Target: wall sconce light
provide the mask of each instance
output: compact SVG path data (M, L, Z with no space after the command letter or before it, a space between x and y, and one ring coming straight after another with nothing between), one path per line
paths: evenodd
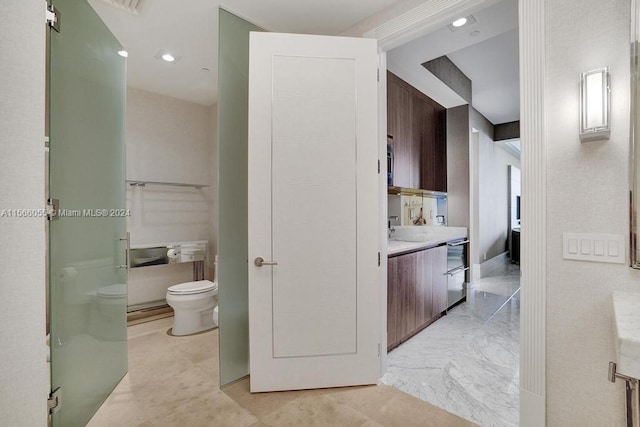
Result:
M583 142L588 141L609 139L610 135L610 78L609 67L607 66L602 68L581 73L580 88L580 140Z

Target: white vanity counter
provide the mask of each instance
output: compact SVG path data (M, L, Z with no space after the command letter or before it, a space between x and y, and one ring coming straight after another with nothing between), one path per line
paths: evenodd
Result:
M392 256L437 246L453 240L457 240L467 237L467 229L463 227L431 226L405 226L401 227L396 227L389 240L387 248L388 252L388 256Z
M640 378L640 293L616 291L612 295L617 359L617 372L624 375L634 378Z

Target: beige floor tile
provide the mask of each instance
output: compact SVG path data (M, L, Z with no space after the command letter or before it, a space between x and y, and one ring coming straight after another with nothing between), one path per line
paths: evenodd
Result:
M261 418L266 416L281 408L297 398L307 396L319 396L327 391L322 389L318 390L289 391L285 392L255 393L250 393L250 382L248 377L230 386L224 388L223 391L233 400L256 415Z
M203 375L210 379L212 386L214 386L217 391L220 387L219 366L219 362L216 358L212 357L212 358L200 361L193 366L200 370Z
M170 344L186 357L193 363L197 363L201 361L215 357L217 361L218 349L218 330L214 329L205 333L184 337L171 337Z
M129 326L127 329L127 334L129 339L137 337L151 332L155 332L161 330L167 330L172 327L173 323L173 316L161 319L135 325Z
M323 394L298 397L281 408L264 417L261 417L261 421L270 426L286 427L287 426L338 426L345 427L365 425L369 420L365 415L353 409L338 403L327 396Z
M129 375L131 376L133 383L137 385L152 382L156 382L182 374L186 373L193 369L193 365L190 361L175 350L168 348L159 352L151 352L148 354L136 357L130 357L129 362Z
M178 374L168 378L164 378L156 382L152 381L141 384L133 384L134 396L140 403L149 416L153 418L161 418L170 414L178 408L199 397L213 391L214 387L210 378L192 365L189 368Z
M471 423L388 386L376 386L250 394L248 378L220 391L219 386L218 330L186 337L173 337L166 334L171 324L162 318L153 325L136 325L129 341L129 372L90 422L89 427L115 426L138 427L169 426L202 427L327 426L362 426L367 427L394 426L466 426Z
M130 381L129 376L126 375L87 425L91 427L132 426L139 426L148 421L147 415L139 401L135 398Z
M160 331L155 333L145 335L129 340L129 374L132 384L140 385L149 382L157 382L163 379L168 378L192 369L193 365L189 359L174 346L170 344L171 337Z
M166 349L167 348L173 348L172 341L173 337L167 335L164 329L152 332L128 339L128 353L130 358L137 356L139 354L146 354Z
M469 421L449 413L440 408L434 406L386 385L377 385L379 386L353 387L338 390L334 393L327 394L327 397L356 410L382 425L388 426L455 427L467 427L476 425Z
M148 423L146 414L139 404L133 401L114 403L105 403L101 408L88 423L86 427L102 427L125 426L133 426L138 427Z
M175 408L167 414L153 418L152 421L155 426L168 427L178 426L201 427L218 426L222 427L226 426L233 427L246 427L258 423L258 418L245 409L240 406L219 390L204 393L190 400L183 405Z

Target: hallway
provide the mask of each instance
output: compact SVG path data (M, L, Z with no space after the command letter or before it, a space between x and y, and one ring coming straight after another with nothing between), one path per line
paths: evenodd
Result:
M382 382L483 426L517 426L519 422L519 376L520 270L517 265L505 264L496 271L478 281L467 297L467 302L454 308L445 316L391 352L388 357L388 369Z

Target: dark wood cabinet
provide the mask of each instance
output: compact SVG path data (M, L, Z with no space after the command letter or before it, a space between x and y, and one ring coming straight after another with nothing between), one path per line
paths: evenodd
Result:
M415 304L417 279L416 270L418 266L417 262L418 258L417 254L413 253L404 256L398 257L398 271L397 278L399 285L400 303L398 307L398 334L401 341L416 329L416 309Z
M393 348L399 344L398 329L399 295L399 283L397 279L398 272L397 268L398 264L398 257L388 258L388 263L387 298L387 344L388 348Z
M416 253L417 258L416 281L415 309L416 317L416 327L420 328L430 323L433 316L433 311L432 282L431 278L433 265L433 250L424 250Z
M410 98L408 89L403 85L400 84L401 80L397 78L390 78L387 82L387 90L388 94L387 105L387 134L393 138L394 154L394 173L393 182L394 186L411 188L412 164L412 156L409 132L410 132L410 124L408 107Z
M447 257L447 250L445 245L420 251L388 258L387 309L387 350L394 348L439 318L446 308L447 298L447 283L446 279Z
M394 186L419 189L442 191L447 191L446 130L446 109L392 73L387 72L387 134L393 137L394 151Z

